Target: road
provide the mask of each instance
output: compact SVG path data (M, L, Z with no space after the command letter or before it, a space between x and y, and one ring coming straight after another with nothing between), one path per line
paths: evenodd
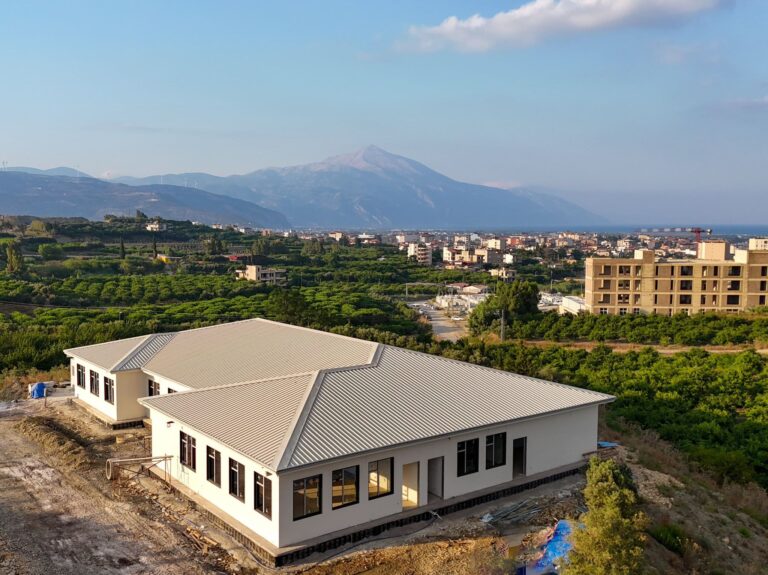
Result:
M456 341L468 335L467 321L455 321L446 316L443 311L427 307L427 301L415 301L411 305L418 305L424 312L432 327L433 333L436 339L452 341Z

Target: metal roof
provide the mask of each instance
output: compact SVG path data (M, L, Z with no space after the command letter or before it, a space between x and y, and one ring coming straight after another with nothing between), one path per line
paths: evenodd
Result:
M261 319L252 319L179 332L144 366L145 370L196 389L284 376L326 369L358 365L370 363L377 346L375 343Z
M140 399L141 403L191 427L273 470L277 470L277 463L293 427L296 417L317 376L317 372L293 376L205 389L197 391L168 394ZM205 449L200 443L197 449Z
M150 335L125 357L112 367L111 372L134 370L142 368L168 343L176 336L176 333L165 333L163 334L154 334Z
M65 354L72 355L97 365L108 370L147 340L150 336L145 335L141 336L86 346L63 350Z
M281 462L283 468L295 467L362 452L379 449L539 415L612 401L612 396L592 391L394 347L383 346L378 361L374 366L326 372L318 379L316 397L307 407L303 425L295 430L291 443Z

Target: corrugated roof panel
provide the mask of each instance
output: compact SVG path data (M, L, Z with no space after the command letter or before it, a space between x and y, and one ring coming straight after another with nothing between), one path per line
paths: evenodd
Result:
M580 406L610 401L611 396L591 391L384 345L377 366L329 372L319 382L320 387L301 430L296 430L295 446L285 467L299 466L365 451L385 448L391 446Z
M316 372L289 377L201 390L163 395L142 399L142 403L192 427L271 469L275 469L283 443L291 432L291 427L297 412L303 404L304 397L316 378Z
M176 333L165 333L163 334L155 334L151 335L116 365L112 369L113 372L140 369L151 359L169 342L175 337Z
M151 336L144 335L136 337L64 350L65 353L74 355L110 371L112 367Z
M146 363L144 369L196 389L334 368L366 364L370 362L378 344L337 335L260 319L254 319L180 332Z

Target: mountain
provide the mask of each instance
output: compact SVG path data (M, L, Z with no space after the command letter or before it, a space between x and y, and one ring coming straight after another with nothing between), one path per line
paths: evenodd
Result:
M319 163L281 168L268 168L241 175L219 177L201 173L166 175L140 179L124 178L119 181L133 185L164 182L178 185L184 182L214 193L245 199L286 214L295 226L327 228L386 228L499 229L514 227L550 227L604 223L603 219L574 204L553 195L523 188L508 190L456 181L413 160L387 152L375 146L370 146L355 153L333 157Z
M39 216L80 216L99 220L106 214L133 215L138 208L150 216L158 216L169 219L200 221L206 223L235 223L257 227L288 228L290 224L283 214L241 199L217 195L203 190L171 185L153 185L131 186L92 178L42 175L18 171L2 171L0 175L0 214L33 214Z
M6 167L5 170L9 171L30 173L32 174L56 176L83 177L91 178L92 176L73 168L67 167L59 167L48 169L40 169L29 167L18 166L16 167Z

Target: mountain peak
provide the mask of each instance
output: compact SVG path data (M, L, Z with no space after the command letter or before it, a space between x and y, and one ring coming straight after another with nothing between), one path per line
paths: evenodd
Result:
M350 168L370 172L391 172L403 174L419 172L422 167L419 163L404 157L389 152L375 145L369 145L353 153L331 157L316 165L319 170L328 169Z

